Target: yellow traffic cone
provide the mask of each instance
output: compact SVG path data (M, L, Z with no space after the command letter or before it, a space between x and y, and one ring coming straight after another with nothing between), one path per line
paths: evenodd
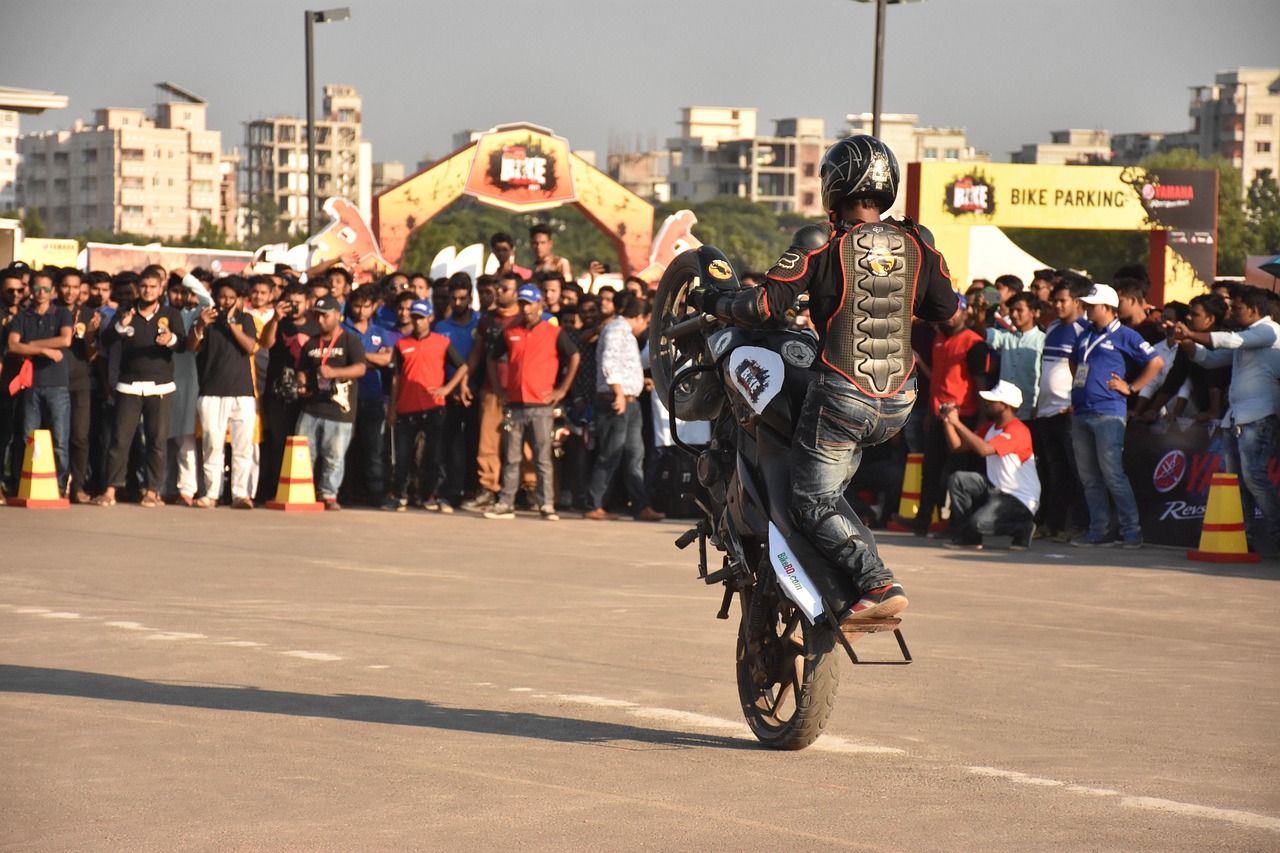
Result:
M43 429L35 430L26 450L17 497L10 501L12 505L29 508L64 508L69 506L69 501L59 493L56 466L52 446L51 431Z
M1198 549L1186 552L1189 560L1218 563L1251 563L1260 561L1260 555L1248 552L1238 478L1236 474L1212 474L1206 510Z
M914 521L918 515L922 486L923 453L909 453L906 460L901 494L897 517L907 521ZM944 528L936 506L929 527L931 532ZM897 532L910 532L907 527L895 520L889 520L887 528Z
M276 497L274 501L268 501L265 507L290 512L306 512L323 511L324 505L316 499L308 440L301 436L289 436L287 440Z

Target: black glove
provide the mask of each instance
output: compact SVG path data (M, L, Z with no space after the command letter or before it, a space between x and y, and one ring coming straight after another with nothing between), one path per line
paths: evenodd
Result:
M714 314L714 310L720 294L716 291L703 285L699 285L688 292L687 297L687 303L696 310L703 313Z

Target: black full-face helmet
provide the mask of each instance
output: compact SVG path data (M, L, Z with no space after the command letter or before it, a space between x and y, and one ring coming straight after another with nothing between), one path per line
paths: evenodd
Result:
M838 141L826 152L821 162L820 173L824 209L830 213L838 211L840 204L846 200L864 198L876 201L883 212L892 206L898 191L900 176L899 165L893 153L881 140L869 135L854 135Z

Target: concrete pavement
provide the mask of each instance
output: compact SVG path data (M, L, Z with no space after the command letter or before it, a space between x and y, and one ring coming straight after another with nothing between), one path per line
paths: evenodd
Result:
M909 667L843 667L840 695L826 734L808 751L778 754L758 747L742 721L734 679L735 624L713 619L721 595L697 581L691 554L672 547L681 524L511 521L354 511L303 517L266 512L122 507L52 511L0 510L0 735L7 770L0 779L1 849L26 850L794 849L931 850L1259 850L1280 848L1277 655L1280 565L1219 568L1186 563L1176 551L1083 551L1036 542L1030 552L950 552L905 536L882 538L882 551L912 596L904 629L917 662ZM887 636L861 641L859 654L892 657L897 648Z

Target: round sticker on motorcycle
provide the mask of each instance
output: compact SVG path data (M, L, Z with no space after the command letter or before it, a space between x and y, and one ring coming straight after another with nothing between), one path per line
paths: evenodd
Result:
M719 280L725 281L732 278L732 270L726 262L721 260L712 260L708 266L708 271L711 276Z

